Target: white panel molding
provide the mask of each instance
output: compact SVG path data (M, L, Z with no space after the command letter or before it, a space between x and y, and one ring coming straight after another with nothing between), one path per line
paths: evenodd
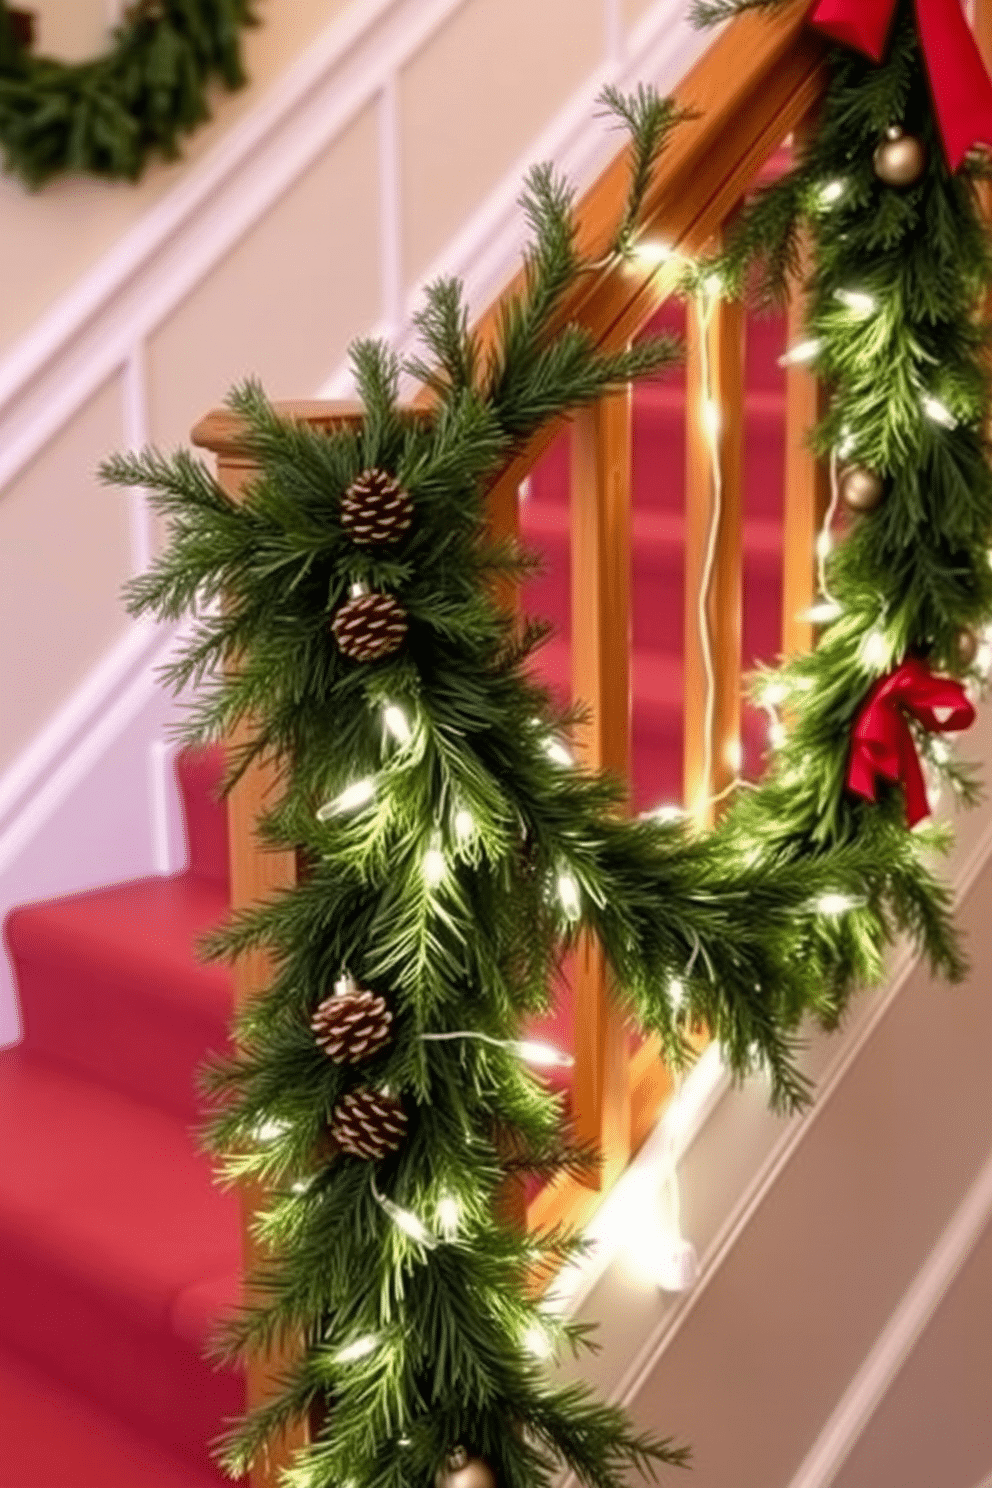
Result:
M164 628L142 620L110 651L0 783L0 877L8 872L22 852L161 686L157 673L173 656L187 627Z
M396 87L400 70L466 0L367 0L336 20L242 122L69 292L58 301L0 363L0 489L9 484L109 376L141 360L143 343L365 108L379 107L380 191L383 230L383 319L378 332L409 337L410 316L420 301L420 285L402 306L400 225L402 214ZM709 40L691 27L680 0L657 0L615 57L610 57L551 123L424 278L452 272L465 277L472 295L490 297L515 267L523 230L516 203L521 173L534 158L552 158L579 181L587 180L612 152L616 139L594 115L593 100L605 82L628 82L635 73L670 87ZM616 0L604 0L604 29L616 46Z
M828 1488L895 1380L959 1272L992 1219L992 1162L990 1158L897 1306L790 1483L789 1488Z

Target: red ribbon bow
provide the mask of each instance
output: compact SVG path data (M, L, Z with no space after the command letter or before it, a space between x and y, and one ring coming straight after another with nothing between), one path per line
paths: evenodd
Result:
M927 67L938 122L951 170L957 170L970 149L977 143L992 144L992 85L973 35L962 12L960 0L915 0L917 23ZM881 61L898 0L819 0L810 18L813 25L837 41Z
M926 787L905 713L909 713L930 731L945 732L965 730L975 719L975 710L959 681L934 676L924 661L912 658L903 662L897 670L876 682L854 726L847 780L848 789L874 802L878 776L903 784L907 819L910 828L929 814Z

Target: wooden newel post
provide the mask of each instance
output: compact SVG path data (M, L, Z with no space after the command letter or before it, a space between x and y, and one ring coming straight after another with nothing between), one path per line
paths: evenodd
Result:
M590 710L580 741L584 760L591 768L605 769L627 782L630 776L631 652L631 395L629 389L578 413L573 422L571 468L572 592L572 688L574 697ZM627 1024L611 997L603 949L591 938L585 936L576 955L573 987L575 1030L574 1118L577 1137L599 1147L603 1166L593 1185L609 1188L628 1163L631 1141L631 1105Z

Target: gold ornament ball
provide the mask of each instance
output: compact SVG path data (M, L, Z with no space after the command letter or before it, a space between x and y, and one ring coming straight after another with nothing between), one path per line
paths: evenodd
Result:
M879 180L890 187L905 188L916 184L924 174L927 163L927 154L925 145L915 136L905 134L895 125L887 133L887 137L876 149L874 155L874 171Z
M846 506L853 512L861 514L872 512L879 506L885 496L885 484L881 476L871 470L861 466L851 466L843 472L841 479L841 496Z
M966 669L973 665L977 657L979 646L979 639L975 632L967 628L962 628L957 634L955 644L956 656L961 667Z
M438 1471L435 1481L436 1488L497 1488L497 1480L490 1466L481 1458L469 1457L464 1449L460 1448L451 1453L444 1468Z

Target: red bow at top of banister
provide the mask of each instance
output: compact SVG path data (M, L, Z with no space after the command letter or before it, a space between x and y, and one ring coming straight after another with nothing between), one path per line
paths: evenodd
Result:
M892 673L880 679L872 689L854 727L846 785L867 800L875 801L878 776L903 784L907 821L911 827L929 814L926 788L906 715L910 714L931 732L947 732L965 730L975 719L975 709L959 681L933 675L924 661L911 657Z
M917 24L930 82L938 124L951 170L957 170L970 149L978 143L992 145L992 84L959 0L915 0ZM811 23L833 39L880 61L899 0L819 0L811 15Z

